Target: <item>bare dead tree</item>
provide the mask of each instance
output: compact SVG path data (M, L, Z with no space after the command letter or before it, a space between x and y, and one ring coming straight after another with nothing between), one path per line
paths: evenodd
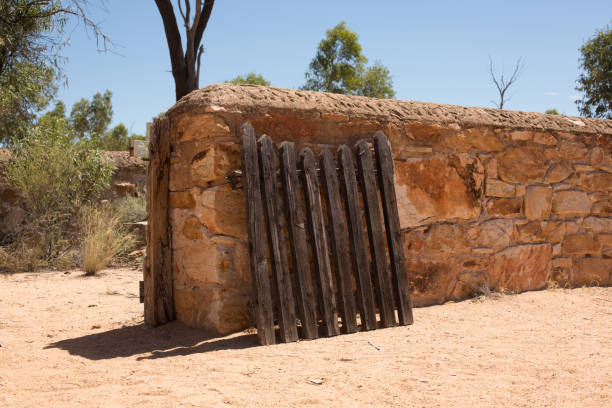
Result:
M193 18L191 20L191 0L177 0L179 12L185 29L186 46L184 51L173 5L170 0L155 0L163 22L171 60L172 72L175 83L176 101L199 87L199 80L201 57L204 51L204 47L200 44L214 5L214 0L195 0Z
M499 80L496 76L494 72L493 61L489 56L489 72L492 80L498 91L499 95L499 102L491 101L498 109L503 109L505 103L511 99L506 94L509 88L515 83L519 76L523 67L522 60L520 57L517 61L511 76L508 78L505 77L503 67Z

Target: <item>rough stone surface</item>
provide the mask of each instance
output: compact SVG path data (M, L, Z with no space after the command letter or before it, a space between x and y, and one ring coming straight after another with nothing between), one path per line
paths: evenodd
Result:
M490 284L491 288L499 290L508 290L514 292L544 288L550 275L552 248L550 244L541 244L539 245L522 245L508 248L492 256L489 269Z
M563 287L601 279L612 255L608 228L612 196L610 184L612 120L557 117L551 115L398 101L253 86L213 85L186 96L169 111L172 150L169 188L170 192L175 306L178 319L222 334L249 326L248 306L252 300L243 193L224 183L227 172L240 168L238 130L245 121L252 124L258 137L267 133L275 143L288 139L296 151L309 147L317 154L326 147L334 154L338 145L352 146L360 138L371 139L373 133L382 129L389 138L395 157L395 181L403 240L415 305L435 304L482 294L490 288L518 291L545 287L548 278Z
M595 254L599 253L600 249L599 243L595 240L591 234L582 233L578 234L568 235L564 238L562 246L562 253L570 255L580 255Z
M507 182L518 183L537 183L543 181L544 176L548 168L545 158L541 150L534 147L524 146L526 147L508 147L499 157L498 171L500 179Z
M462 165L455 155L446 158L424 159L418 159L407 161L399 161L395 163L396 179L396 191L401 228L409 227L423 224L426 219L428 222L455 219L470 219L478 216L481 210L479 202L482 194L482 185L479 185L473 169L474 164ZM441 176L445 180L444 184L437 181Z
M572 277L572 285L578 286L608 285L612 283L610 279L610 275L612 270L612 260L593 257L581 258L574 261Z
M490 197L514 197L516 194L516 189L515 185L503 182L496 179L487 179L486 186L486 195Z
M490 199L487 203L486 207L489 215L495 217L515 216L520 214L523 202L521 198L514 197L512 198L506 198Z
M552 205L552 188L547 186L531 186L526 189L526 192L524 198L524 216L530 220L543 219L548 218L550 214Z
M553 212L561 216L583 216L589 214L591 207L591 203L586 193L581 191L560 191L553 194L552 208Z

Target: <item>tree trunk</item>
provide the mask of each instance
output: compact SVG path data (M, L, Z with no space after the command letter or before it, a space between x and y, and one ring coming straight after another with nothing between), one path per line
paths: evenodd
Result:
M186 16L181 13L186 31L186 38L187 42L185 51L183 51L182 41L178 27L176 15L170 0L154 0L157 6L163 21L171 61L172 73L174 78L176 99L177 101L192 91L199 88L200 59L203 49L200 45L204 31L207 25L214 4L214 0L205 0L204 5L201 5L201 1L197 1L193 22L189 22L189 11ZM183 0L187 3L190 0Z

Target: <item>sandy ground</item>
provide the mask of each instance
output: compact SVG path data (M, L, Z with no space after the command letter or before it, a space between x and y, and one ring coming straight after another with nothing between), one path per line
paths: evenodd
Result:
M415 325L310 341L265 347L256 346L255 335L245 332L218 339L176 323L155 329L142 326L142 305L137 301L139 270L110 269L96 277L83 277L80 272L52 272L0 276L0 407L269 407L273 406L380 407L473 407L599 407L612 406L612 288L590 288L534 292L447 304L415 310Z

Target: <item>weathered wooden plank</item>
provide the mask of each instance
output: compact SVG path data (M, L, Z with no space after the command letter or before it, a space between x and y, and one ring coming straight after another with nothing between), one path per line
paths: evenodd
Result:
M333 288L333 284L324 224L317 173L316 172L314 155L310 149L303 149L300 154L300 163L306 208L308 229L314 261L316 278L319 291L319 302L321 315L325 324L326 336L334 336L339 334L338 321L336 309L336 301Z
M370 274L370 266L367 258L357 184L351 150L346 145L342 145L338 150L338 162L340 170L340 182L342 189L347 217L347 222L349 234L349 240L355 275L357 286L357 303L360 308L362 328L366 330L376 329L376 315L373 291Z
M281 221L278 198L278 186L276 172L274 147L270 138L264 134L259 141L260 164L264 211L266 218L266 227L270 257L278 303L278 320L282 342L292 342L298 340L294 301L290 275L288 267L288 262Z
M282 142L279 148L281 179L285 204L289 241L292 257L292 263L296 284L295 296L302 325L302 334L305 338L314 339L318 337L316 317L316 307L306 245L305 218L301 203L294 149L289 142Z
M388 270L389 267L386 256L384 235L381 222L381 215L379 207L376 178L370 149L366 140L360 140L356 144L354 148L357 160L357 164L363 199L367 225L369 242L374 268L374 275L378 305L381 317L381 322L384 327L390 327L396 324L392 290Z
M393 159L390 144L384 133L379 131L374 136L374 144L378 173L379 184L385 222L393 282L393 286L398 309L399 321L401 325L413 324L412 304L410 294L405 257L403 249L399 218L396 195L394 185L394 172Z
M258 341L262 345L275 344L274 318L273 313L268 262L266 255L262 201L261 197L259 163L256 140L253 128L250 124L246 123L241 127L241 156L247 225L247 229L249 241L249 250L250 266L255 292L254 313L256 320Z
M320 154L320 165L323 188L327 208L327 212L331 243L331 251L335 266L339 298L337 299L343 324L342 333L353 333L357 331L356 315L352 276L350 268L350 258L347 238L346 221L341 206L336 164L330 152L325 148Z
M174 311L171 239L169 221L169 182L170 160L170 120L165 117L155 121L149 148L149 163L147 173L147 206L149 217L147 229L147 253L143 275L144 285L144 309L145 321L147 325L155 326L174 320Z

